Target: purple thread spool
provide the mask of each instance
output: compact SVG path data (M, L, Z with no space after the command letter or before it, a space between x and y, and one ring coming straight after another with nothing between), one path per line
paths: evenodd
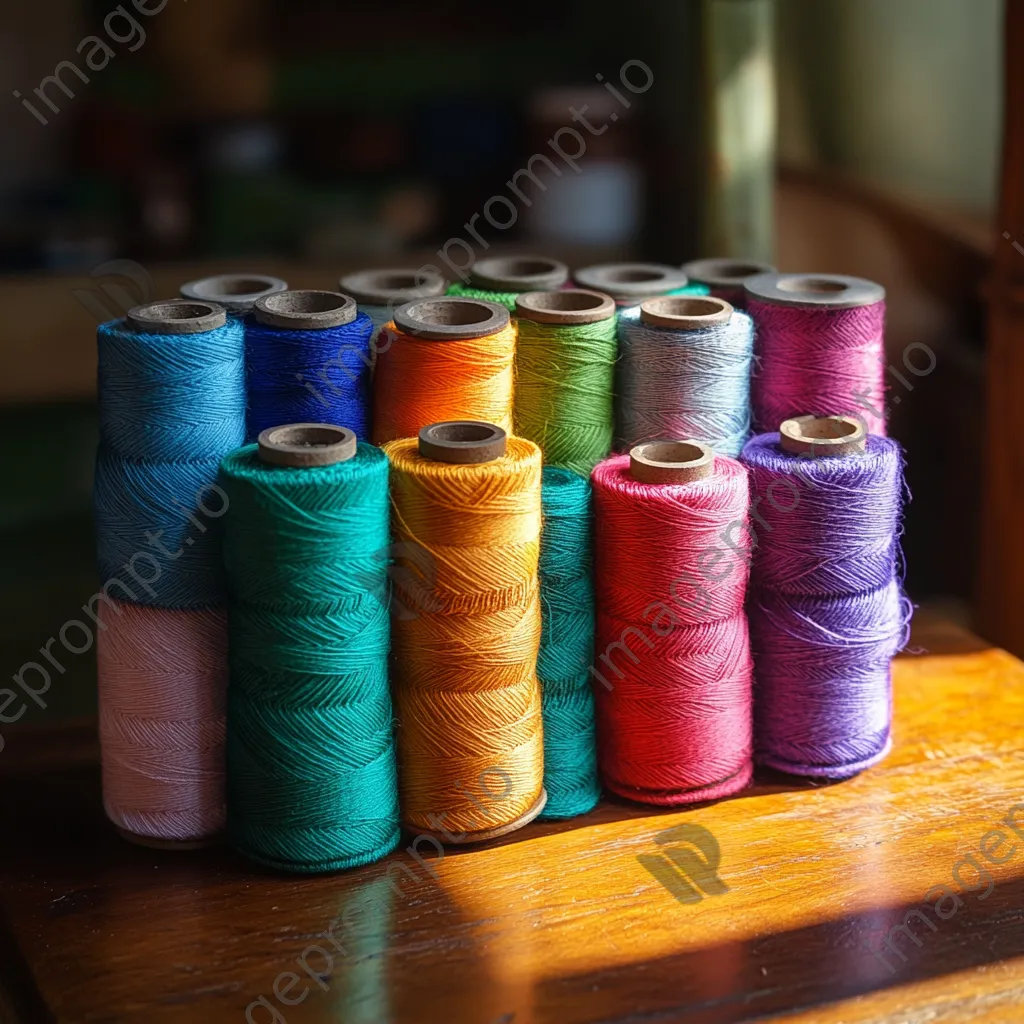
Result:
M891 659L906 642L911 608L901 589L899 537L903 492L903 455L897 441L868 434L854 417L808 417L786 420L778 433L757 435L747 443L740 458L751 473L752 523L757 539L752 568L749 612L755 663L755 756L758 763L796 775L841 779L850 777L883 759L891 748Z

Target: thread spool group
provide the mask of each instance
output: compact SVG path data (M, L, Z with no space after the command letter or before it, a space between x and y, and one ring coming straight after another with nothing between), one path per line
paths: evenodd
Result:
M152 841L206 842L224 823L224 684L227 671L227 826L232 843L250 858L285 871L333 870L375 860L396 846L401 826L445 845L489 841L537 818L586 814L605 790L650 805L678 805L735 794L750 781L754 761L797 774L845 778L881 759L889 747L888 661L903 642L907 613L897 574L902 456L879 419L851 414L841 395L881 379L882 288L854 279L772 273L762 265L710 260L686 265L612 264L576 271L540 256L478 261L467 284L449 286L436 271L385 270L342 276L340 292L290 291L280 279L232 274L183 286L184 296L100 329L102 444L97 473L97 514L104 569L132 556L130 536L152 517L174 557L159 590L128 600L101 653L101 719L107 811L120 827ZM189 740L161 755L182 768L162 797L125 786L130 772L156 756L131 745L150 716ZM164 659L191 681L186 701L169 701ZM210 487L223 494L224 522L199 531ZM780 431L750 438L752 377L755 419ZM173 798L184 811L170 825L158 805ZM779 496L794 493L806 504L796 515Z

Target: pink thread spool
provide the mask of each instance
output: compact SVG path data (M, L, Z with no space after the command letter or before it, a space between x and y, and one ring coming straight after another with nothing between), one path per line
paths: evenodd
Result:
M850 416L859 419L869 434L886 434L886 411L884 405L884 342L885 292L882 286L868 280L840 275L764 274L746 281L747 307L756 325L756 352L761 366L751 381L754 431L769 432L778 430L781 421L802 414Z
M137 844L164 849L188 849L208 845L223 829L225 817L224 772L225 702L227 679L227 618L223 610L179 611L111 601L101 614L103 627L96 632L99 685L99 723L105 812L124 838Z

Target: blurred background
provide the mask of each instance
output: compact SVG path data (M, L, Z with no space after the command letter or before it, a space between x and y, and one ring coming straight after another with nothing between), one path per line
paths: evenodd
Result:
M892 431L909 450L908 585L913 597L965 616L977 576L986 330L983 290L996 246L1007 246L996 214L1002 133L1004 0L632 0L631 4L522 0L511 8L452 0L341 5L330 0L3 0L0 174L0 422L7 437L0 497L0 670L13 674L96 591L89 494L96 441L94 327L142 299L171 297L182 282L222 270L276 273L295 287L336 288L339 273L375 266L436 264L446 239L473 240L465 225L538 152L556 160L561 174L536 165L544 191L525 181L514 224L501 230L476 220L489 251L543 251L577 267L617 257L669 262L719 255L771 259L781 270L848 273L875 279L889 290L889 356L898 368L907 344L924 341L936 354L936 370L907 388L891 377ZM77 657L54 688L46 717L90 712L95 702L94 658ZM548 142L566 125L581 131L587 145L577 173L557 158ZM582 110L599 135L572 120Z

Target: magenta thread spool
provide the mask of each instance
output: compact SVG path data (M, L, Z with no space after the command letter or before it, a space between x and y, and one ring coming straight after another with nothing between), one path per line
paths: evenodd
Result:
M756 431L773 431L788 417L805 414L851 416L860 420L869 434L886 434L884 399L884 344L885 292L882 286L868 280L840 275L764 274L746 281L747 307L756 327L756 354L761 365L752 382L753 425Z
M866 434L856 418L804 416L783 421L780 432L757 435L747 443L740 458L749 471L755 535L748 610L755 667L755 756L758 763L798 776L847 779L883 759L891 747L891 660L906 642L911 608L901 589L900 528L904 485L902 449L892 438Z
M722 299L737 309L746 309L746 299L745 282L751 278L763 274L776 272L774 267L766 263L748 260L725 258L708 258L691 261L683 265L682 270L691 283L705 285L709 290L709 294L713 297Z

